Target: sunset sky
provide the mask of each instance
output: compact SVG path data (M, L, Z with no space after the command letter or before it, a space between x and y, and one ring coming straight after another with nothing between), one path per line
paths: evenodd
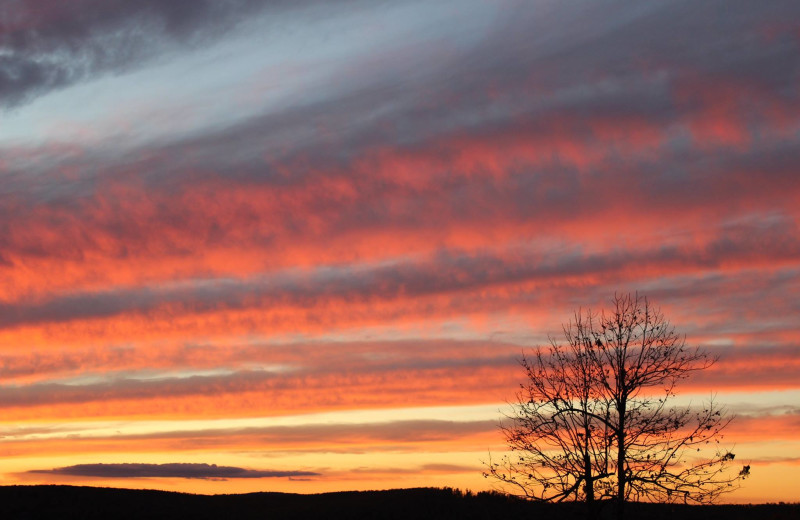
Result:
M800 476L800 3L796 0L623 1L493 0L4 0L0 13L0 485L58 483L221 493L264 491L310 492L426 486L491 489L481 462L505 449L496 423L524 375L516 361L525 349L546 343L579 308L601 309L616 292L638 291L659 307L686 339L720 357L719 363L679 386L681 402L700 403L713 395L737 417L722 440L753 473L729 502L797 501Z

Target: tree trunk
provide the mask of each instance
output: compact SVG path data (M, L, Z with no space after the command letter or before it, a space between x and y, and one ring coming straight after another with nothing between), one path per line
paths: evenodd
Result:
M595 499L594 494L592 472L591 466L591 462L587 453L584 457L584 465L585 487L585 498L588 503L592 503Z
M626 456L625 443L625 416L626 402L624 398L619 403L618 414L619 412L618 427L616 434L618 446L617 461L617 473L618 485L616 501L616 505L617 509L616 514L617 520L624 520L625 488L626 481L625 470L625 460Z
M583 458L583 470L585 482L584 491L585 489L585 499L588 504L594 501L594 490L593 486L594 480L592 477L592 461L590 456L591 436L591 430L587 419L584 415L584 435Z
M591 460L587 452L584 453L584 469L585 487L584 485L586 507L587 509L586 515L588 520L594 520L598 518L598 505L595 500L594 487L594 480L592 476L592 471Z

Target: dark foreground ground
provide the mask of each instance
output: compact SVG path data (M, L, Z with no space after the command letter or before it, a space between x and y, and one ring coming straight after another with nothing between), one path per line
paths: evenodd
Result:
M312 519L498 519L536 518L560 520L580 519L584 517L583 509L575 504L533 504L494 493L464 494L457 490L428 488L380 491L328 493L315 495L302 495L278 493L262 493L206 496L167 492L67 486L0 486L0 518L18 520L39 518L68 519ZM741 519L800 520L800 504L772 504L748 506L688 506L657 504L630 504L627 518L695 520L717 519L734 520Z

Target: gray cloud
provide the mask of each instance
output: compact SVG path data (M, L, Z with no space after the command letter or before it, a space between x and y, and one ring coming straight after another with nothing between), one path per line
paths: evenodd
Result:
M800 246L795 223L779 214L753 217L722 225L717 236L701 247L688 247L681 242L640 250L613 250L600 252L585 252L583 246L563 246L558 250L551 245L546 249L532 247L474 253L455 250L443 250L423 260L401 259L390 263L336 265L304 271L286 270L247 279L199 279L166 286L158 286L60 295L41 302L0 303L0 326L9 327L34 323L62 322L81 319L105 318L126 313L149 313L166 304L185 313L200 313L227 309L288 307L313 308L321 302L331 300L364 301L421 298L437 294L463 293L512 283L557 280L578 275L622 273L632 267L652 266L662 269L683 270L687 268L714 269L733 261L747 262L768 258L773 261L800 259Z
M27 473L46 474L85 477L108 478L175 478L198 479L237 479L260 478L305 477L316 476L320 474L308 471L292 471L258 470L212 464L194 463L168 463L164 464L124 463L112 464L99 463L95 464L83 464L44 470L32 470Z
M102 437L83 436L80 431L66 429L62 437L51 437L52 441L58 443L64 438L69 438L74 451L81 452L86 446L90 451L97 442L109 443L134 444L159 442L159 446L180 450L224 448L242 442L249 445L255 443L264 447L252 453L261 457L269 457L285 453L363 453L367 443L370 451L382 451L389 452L408 449L408 443L425 443L450 442L497 432L498 422L493 420L467 421L425 420L406 420L375 423L347 424L337 423L284 426L165 431L143 434L125 434ZM13 454L16 448L30 441L17 436L38 433L34 431L18 432L9 432L4 441L8 446L8 454ZM247 475L256 476L250 469ZM40 439L33 442L47 442Z
M110 378L114 373L118 380L136 376L136 371L146 367L144 375L149 379L158 378L160 367L188 367L192 370L218 369L222 367L251 367L258 364L283 367L289 371L301 369L315 371L320 369L355 370L365 366L388 368L434 368L448 365L471 366L494 365L509 362L519 353L520 346L495 341L437 340L410 340L361 341L328 343L324 341L269 344L178 345L159 349L107 346L63 351L26 349L0 358L0 371L3 381L13 384L13 379L20 376L83 377L101 373Z
M270 248L368 230L397 231L442 229L451 224L563 221L601 214L610 206L642 212L691 210L717 203L721 214L734 213L741 204L794 205L792 186L800 157L796 134L769 140L772 124L763 117L776 111L796 120L800 113L798 41L790 35L763 36L783 21L800 17L798 2L776 1L763 8L738 1L703 3L676 1L645 4L615 1L560 4L535 10L527 2L504 4L504 12L484 39L446 55L424 54L399 70L390 59L341 71L354 79L322 100L255 117L226 128L205 128L199 134L167 145L154 144L117 157L114 146L69 154L61 150L3 150L7 166L0 175L0 263L12 264L18 257L80 259L104 245L101 255L124 259L139 251L158 250L186 256L195 248L238 242L246 235L255 246ZM98 21L80 21L78 28L63 28L54 20L52 41L78 41L90 32L86 27L113 25L131 18L126 10L153 9L176 39L216 20L214 2L150 2L118 2ZM516 138L544 148L537 159L518 159L500 178L449 171L471 137L499 147ZM743 148L723 147L710 154L691 139L690 123L720 100L730 104L715 108L723 126L734 120L751 139ZM237 204L219 215L181 206L175 195L189 194L224 205L229 187L266 189L270 204ZM375 149L395 148L394 158L421 157L431 169L413 183L380 172ZM620 127L626 136L655 131L661 141L655 152L638 155L598 139L602 125ZM553 141L566 143L588 154L602 150L585 172L560 155ZM338 180L348 188L349 197L316 188L323 181ZM260 3L240 0L224 6L237 16ZM153 210L140 216L131 211L101 212L102 207L134 208L151 204ZM39 226L54 230L47 244L28 230ZM60 170L78 171L80 180L65 182ZM404 76L419 66L427 71L410 81ZM701 16L693 11L724 12L724 16ZM375 163L376 175L357 169ZM304 190L305 197L292 197L288 189ZM186 20L174 14L197 8ZM478 158L472 166L479 173L484 167Z
M516 378L514 368L523 349L536 345L484 344L484 348L437 348L436 343L420 345L419 350L428 351L427 355L411 348L350 349L339 344L327 349L320 345L286 347L297 361L290 371L278 372L263 370L232 369L219 374L180 376L171 371L159 376L158 371L146 372L146 378L137 378L135 373L126 372L105 374L101 381L91 379L66 382L50 381L0 387L0 403L7 407L27 407L56 404L155 399L165 396L215 396L254 392L264 393L276 406L291 402L295 411L306 407L341 404L341 390L345 387L353 388L356 402L384 402L405 386L403 381L414 381L413 389L407 391L408 400L425 399L427 395L450 391L454 382L480 368L499 377L485 383L485 395L491 395ZM798 368L790 363L760 367L758 359L791 357L793 346L789 344L767 345L755 341L750 347L723 348L711 346L712 353L720 354L721 360L713 369L703 373L703 382L721 389L729 386L779 384L795 387L798 380ZM790 319L763 324L756 318L753 325L745 325L737 332L738 323L716 324L711 331L699 329L690 322L676 323L680 332L688 332L691 344L695 332L719 335L773 330L777 327L792 327ZM303 431L274 429L263 433L275 439L303 437ZM380 434L390 440L393 430L403 437L402 430L388 424ZM704 294L731 294L718 288L700 287ZM380 388L380 393L368 397L354 390ZM269 364L271 350L267 349L250 360L262 359ZM431 433L443 428L461 428L458 424L449 425L443 423L432 426ZM286 353L278 350L271 362L283 362ZM584 287L575 287L576 294L581 291L584 303L588 298ZM330 431L346 432L349 426L335 426ZM704 312L719 313L719 308L710 305ZM596 288L595 292L608 294L608 289ZM431 424L419 424L420 429L430 428ZM756 306L754 302L744 301L744 306ZM310 427L310 437L318 436ZM415 424L407 423L404 428L412 428ZM795 294L790 288L787 299Z
M395 475L408 474L436 474L459 473L474 473L481 470L481 465L469 466L465 465L443 464L426 464L421 466L409 468L391 467L360 467L349 470L349 474L367 475L372 474L380 475L381 474L391 474Z
M165 396L214 396L258 391L266 393L277 399L295 400L299 408L301 398L313 396L316 405L326 402L333 405L339 401L338 390L344 385L372 387L379 384L374 380L393 373L404 372L418 374L445 372L459 373L480 368L500 367L504 369L515 365L519 349L498 348L496 354L461 358L452 356L417 359L409 357L396 359L392 358L375 361L366 361L358 356L334 355L314 359L315 349L306 352L311 359L294 370L282 373L265 370L238 369L212 375L191 375L183 378L170 372L158 378L158 372L150 373L145 380L128 373L106 375L99 380L63 382L40 382L24 385L7 385L0 387L0 405L12 407L24 407L60 403L81 403L122 400L154 399ZM428 386L448 386L448 381L425 381ZM338 391L332 393L326 391L334 388ZM388 389L388 385L383 385L381 389Z
M279 392L296 387L298 382L286 377L278 377L271 372L243 370L223 375L179 377L169 376L157 379L143 380L122 376L106 378L101 382L90 382L83 384L72 384L48 382L31 384L24 387L7 387L0 389L0 403L9 406L32 406L58 402L67 403L79 403L97 401L108 399L151 399L166 395L172 396L191 395L211 395L223 393L234 393L257 389Z
M139 251L157 250L185 256L193 247L218 246L241 241L243 235L259 248L283 247L286 242L301 243L368 230L399 231L440 229L448 224L517 223L538 220L565 222L604 212L610 206L651 215L661 212L698 210L711 204L719 207L719 215L734 214L742 203L756 204L765 209L791 205L795 169L800 159L796 138L777 144L759 143L749 150L723 150L710 156L704 149L666 147L658 154L641 157L616 157L610 152L584 173L552 156L528 165L523 159L500 180L489 176L452 175L436 155L456 152L422 147L406 151L431 159L427 177L411 186L402 179L358 173L350 159L323 146L297 149L295 155L270 163L256 157L271 128L284 128L279 119L267 119L170 148L153 150L127 162L104 166L104 160L74 159L66 166L82 172L100 172L98 178L66 183L56 170L35 177L21 165L16 175L4 175L0 198L0 259L56 257L77 260L103 246L102 255L123 259ZM225 204L232 185L245 190L251 186L270 199L270 204ZM551 128L529 129L510 122L497 138L500 147L504 136L524 136L534 142ZM223 206L224 214L198 210L204 205L183 206L175 196L185 194ZM348 198L315 187L322 181L340 183L350 189ZM44 243L36 233L21 232L43 226L54 231ZM358 147L355 154L368 163L371 155ZM128 208L132 211L102 212L108 206ZM302 197L291 197L286 190L306 191ZM175 246L174 235L184 238L182 250ZM113 186L130 185L131 190L113 191ZM134 210L141 205L151 210L140 215Z
M173 439L180 442L182 446L199 446L204 447L229 443L233 438L248 437L279 450L287 446L292 451L330 451L341 452L349 450L363 451L363 442L381 443L390 448L412 442L426 442L449 441L467 436L496 431L498 423L490 420L474 421L416 420L377 423L355 424L322 424L291 426L261 427L194 431L175 431L150 434L109 437L109 440L128 440L133 441L153 439Z
M312 0L301 2L286 0L74 0L68 3L58 2L43 3L37 0L9 0L0 7L0 55L0 107L16 106L44 93L73 84L99 74L122 71L152 59L169 50L170 46L195 47L216 39L265 7L271 8L274 16L288 9L319 2Z

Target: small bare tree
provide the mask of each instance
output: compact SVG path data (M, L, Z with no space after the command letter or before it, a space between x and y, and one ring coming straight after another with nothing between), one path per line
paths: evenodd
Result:
M596 499L615 499L618 518L623 518L626 500L709 503L725 492L734 489L734 483L750 473L746 465L737 475L728 472L734 454L718 447L722 431L732 419L713 400L701 409L670 406L676 383L696 371L706 369L714 362L703 350L689 347L659 311L637 294L614 297L612 312L597 314L579 311L563 329L566 342L560 344L553 340L547 349L537 348L533 359L523 358L520 363L528 376L501 428L513 453L496 463L490 460L485 474L513 487L521 495L538 500L557 501L568 499L587 501L590 516L597 514Z

